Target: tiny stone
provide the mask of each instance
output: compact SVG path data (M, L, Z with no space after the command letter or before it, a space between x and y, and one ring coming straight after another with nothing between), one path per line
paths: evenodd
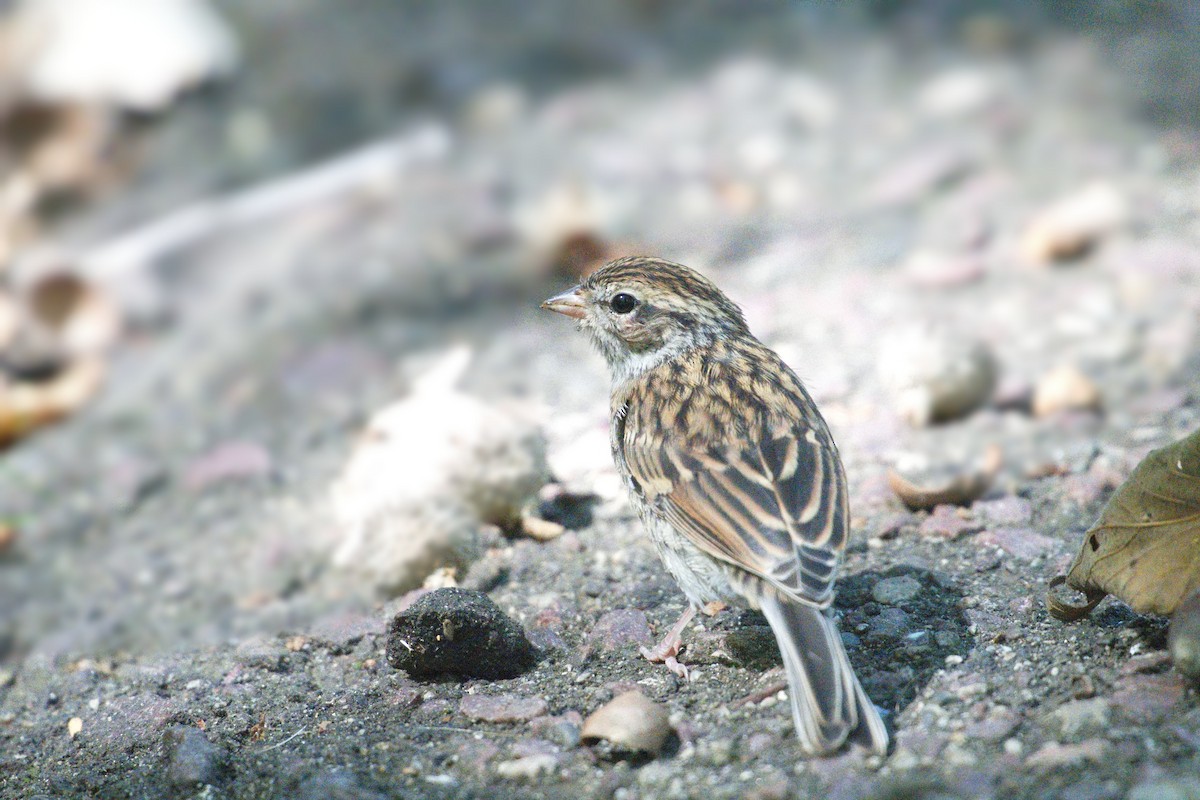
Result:
M1040 557L1058 549L1059 542L1027 528L997 528L999 529L985 531L976 538L980 545L998 547L1010 555L1028 560Z
M502 762L496 765L497 774L502 778L531 781L554 771L558 764L558 757L552 754L537 754Z
M541 698L510 695L487 696L475 694L463 696L458 709L462 714L475 720L487 722L511 722L528 721L546 713L547 703Z
M589 650L612 651L631 645L652 645L653 637L645 612L633 609L615 609L604 614L587 634L586 645Z
M164 733L163 740L166 752L166 779L169 784L178 787L193 787L199 784L213 785L220 783L225 771L225 753L207 739L202 731L195 727L173 726Z
M1092 735L1101 734L1108 729L1110 721L1110 702L1103 698L1069 701L1045 716L1047 721L1058 728L1059 735L1066 739L1075 739L1082 735Z
M973 503L972 510L976 516L989 526L1018 526L1027 525L1032 518L1033 514L1032 504L1026 499L1010 495L994 500L980 500Z
M909 616L899 608L885 608L876 616L871 619L868 638L873 639L887 639L900 640L909 630Z
M921 592L922 588L921 584L911 576L903 575L881 580L875 584L872 590L872 595L876 602L885 605L898 605L912 599Z
M933 511L919 526L919 534L926 537L936 537L948 540L952 540L966 534L978 532L983 526L976 521L965 519L958 514L957 507L950 505L938 505Z
M393 668L405 670L412 678L446 674L494 679L515 677L532 667L538 658L521 625L509 617L484 593L458 588L444 588L428 593L393 618L388 634L387 659Z
M1182 677L1176 673L1141 674L1125 677L1118 681L1110 698L1113 707L1120 711L1124 717L1140 724L1155 724L1168 712L1184 700L1187 685Z
M1063 744L1056 742L1047 742L1037 751L1026 758L1025 762L1028 767L1051 769L1077 764L1084 761L1100 764L1105 763L1111 747L1104 739L1092 738L1076 744Z

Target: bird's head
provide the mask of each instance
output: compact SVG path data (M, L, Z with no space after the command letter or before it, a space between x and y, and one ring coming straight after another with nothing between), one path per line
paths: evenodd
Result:
M688 350L709 345L722 336L740 336L748 333L742 311L709 280L686 266L648 257L630 257L613 261L592 274L579 285L544 302L541 306L578 320L607 360L617 380L634 376Z

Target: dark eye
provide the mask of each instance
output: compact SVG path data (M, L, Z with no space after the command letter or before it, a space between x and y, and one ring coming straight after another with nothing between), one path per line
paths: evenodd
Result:
M611 307L613 311L619 314L627 314L633 311L638 305L638 300L631 294L622 292L613 296L610 302Z

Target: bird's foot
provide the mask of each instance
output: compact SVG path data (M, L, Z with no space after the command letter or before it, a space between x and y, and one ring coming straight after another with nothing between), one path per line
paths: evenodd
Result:
M643 646L639 648L641 655L648 660L655 663L663 663L675 675L685 680L689 679L689 670L675 659L682 647L682 631L695 615L696 608L689 606L660 642L651 649Z

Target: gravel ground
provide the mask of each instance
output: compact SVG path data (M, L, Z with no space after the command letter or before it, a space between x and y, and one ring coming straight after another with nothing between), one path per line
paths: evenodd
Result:
M1166 624L1111 601L1070 626L1047 617L1041 599L1113 489L1144 454L1200 426L1200 133L1194 128L1194 42L1187 8L1104 32L1075 20L1050 26L1033 5L1007 22L980 15L938 21L922 3L873 18L762 9L740 18L697 20L658 4L592 15L569 40L553 40L554 19L523 34L456 41L454 19L401 20L376 3L317 38L329 4L303 3L295 52L264 35L271 11L240 12L244 37L264 36L239 84L194 103L149 136L143 176L63 227L82 241L204 192L276 174L370 133L412 142L412 164L363 195L219 237L155 267L164 293L117 353L107 393L83 414L2 454L0 508L19 534L0 562L0 796L17 798L750 797L1152 798L1200 796L1196 695L1165 655ZM621 494L607 451L607 376L583 336L536 304L572 280L554 256L565 242L661 255L703 269L744 306L752 328L805 378L840 443L851 484L855 534L836 602L852 662L896 733L889 758L799 759L780 695L778 657L755 615L730 611L692 624L688 683L639 657L635 646L664 631L684 606ZM467 343L474 355L464 388L489 402L517 402L542 420L554 477L570 491L596 497L577 525L549 543L500 536L459 582L485 591L543 650L537 666L513 680L413 679L386 664L386 627L403 600L373 595L330 563L329 489L369 414L401 395L447 345ZM949 341L980 341L999 365L996 400L956 421L920 428L904 422L886 371L926 353L891 346L916 326L933 324ZM659 755L631 759L579 742L582 718L630 687L666 706L675 733ZM887 486L888 467L916 476L979 459L993 445L1005 460L986 496L964 507L908 512ZM1073 259L1032 264L1027 232L1057 202L1098 186L1120 206ZM1093 407L1033 415L1029 399L1048 372L1073 365L1100 394ZM279 147L242 158L215 132L237 110L267 115ZM415 44L382 68L354 42L379 42L385 24ZM324 84L298 70L321 47L336 47ZM461 60L436 57L446 43L464 50ZM359 88L339 98L337 78Z

